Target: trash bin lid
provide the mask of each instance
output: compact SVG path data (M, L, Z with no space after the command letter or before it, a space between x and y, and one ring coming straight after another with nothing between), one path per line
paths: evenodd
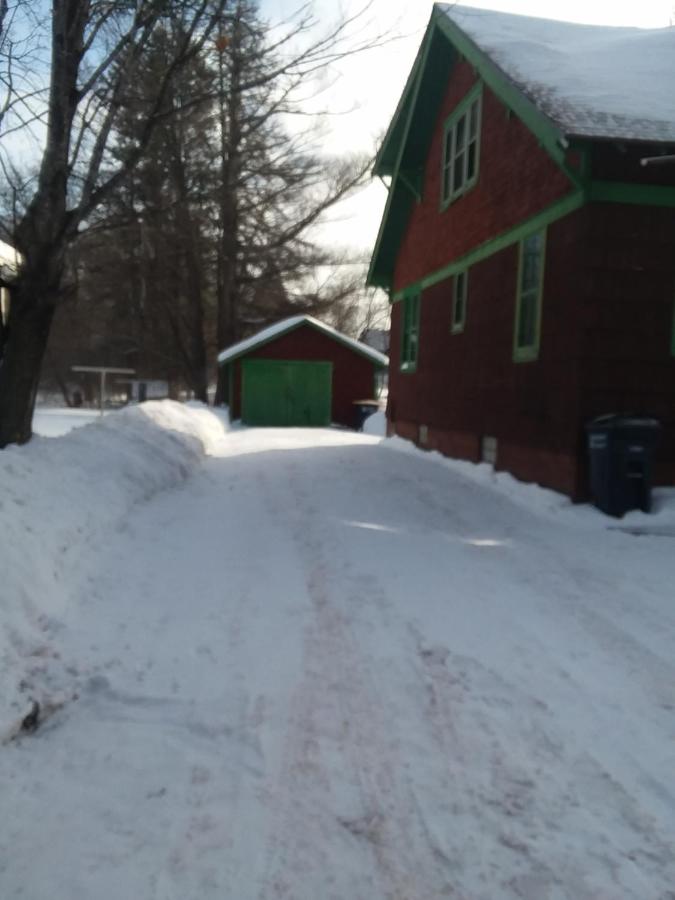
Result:
M587 424L587 429L598 429L631 428L658 429L662 426L659 420L652 417L638 414L620 414L612 413L596 417Z

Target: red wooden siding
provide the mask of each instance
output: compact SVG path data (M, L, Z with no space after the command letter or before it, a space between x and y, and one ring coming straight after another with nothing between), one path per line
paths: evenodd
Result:
M505 106L487 87L483 88L479 175L477 184L443 211L440 211L441 160L444 124L447 118L476 82L473 70L465 61L454 67L437 120L426 165L422 201L414 206L399 252L394 277L394 290L405 287L546 207L572 190L571 181L540 147L535 137L517 117L508 115Z
M308 325L303 325L264 345L250 351L245 358L316 361L329 361L333 363L332 402L332 421L344 425L351 426L354 420L353 401L373 397L375 372L375 364L359 354ZM234 362L235 372L233 418L241 418L241 358Z
M535 479L569 493L576 492L573 458L577 453L579 361L573 338L579 306L575 299L571 270L578 270L584 251L583 237L585 214L580 211L548 228L540 354L537 362L513 363L513 341L519 249L514 245L469 269L467 315L464 333L452 334L450 328L452 278L422 293L419 360L416 374L401 373L399 363L401 302L395 304L392 319L390 394L390 417L396 421L396 431L408 430L407 436L417 440L417 426L428 425L430 446L450 455L479 460L481 435L497 436L499 443L499 466L524 479Z
M670 352L675 304L675 209L613 204L597 204L591 207L588 268L583 281L586 286L580 339L583 359L580 406L583 419L608 411L632 411L656 416L664 425L658 457L657 477L661 483L675 483L675 359Z
M453 456L479 460L481 435L498 437L498 467L580 498L586 494L585 421L607 412L638 412L656 415L664 424L656 477L661 484L675 480L675 363L670 346L675 290L675 210L599 204L578 211L548 227L539 358L534 362L514 363L512 358L518 255L515 245L469 269L467 318L464 333L453 335L450 330L452 278L422 293L419 360L416 374L400 373L401 302L393 308L389 415L396 433L418 441L420 424L428 427L427 445Z

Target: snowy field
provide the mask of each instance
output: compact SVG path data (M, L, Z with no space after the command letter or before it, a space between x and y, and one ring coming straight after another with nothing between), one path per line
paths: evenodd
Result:
M126 410L58 440L38 440L0 455L3 593L0 639L0 784L0 897L33 900L436 900L673 900L675 896L675 606L673 588L673 492L659 492L657 516L632 515L620 524L483 468L442 461L394 441L336 430L229 430L225 419L166 401ZM31 735L18 731L33 698L41 701L45 722Z
M38 407L35 412L33 423L33 430L35 434L44 437L61 437L74 429L98 420L101 416L98 410L77 408Z

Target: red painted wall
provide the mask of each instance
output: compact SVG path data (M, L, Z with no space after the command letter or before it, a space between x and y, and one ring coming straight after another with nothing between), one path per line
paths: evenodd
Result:
M580 210L548 228L539 360L533 362L513 363L513 345L519 248L514 245L469 269L467 314L464 332L451 334L452 278L424 291L421 302L419 359L416 373L409 374L400 372L401 301L394 304L392 322L389 416L396 424L397 432L417 441L419 424L429 428L428 446L449 455L479 460L481 435L497 436L499 443L498 465L527 480L536 480L571 494L577 492L575 463L578 441L580 362L574 334L581 307L575 296L575 276L584 262L587 214Z
M657 474L660 482L675 483L675 359L671 353L671 338L675 308L675 209L613 204L596 204L591 207L590 218L588 265L583 280L584 292L580 337L582 358L580 412L583 420L602 413L615 411L643 413L658 417L664 426L658 456Z
M303 325L271 342L248 353L245 358L278 360L329 361L333 363L332 400L332 422L352 426L354 419L353 401L372 398L374 394L375 364L364 357L308 325ZM235 374L233 419L241 418L241 359L234 362Z
M392 318L389 412L390 431L450 455L479 461L483 435L498 438L497 467L579 498L588 496L585 422L602 413L632 411L658 416L664 426L656 467L657 483L675 483L675 362L670 347L675 301L675 209L592 203L548 227L547 236L539 359L524 363L513 362L518 248L515 244L469 269L467 320L463 334L451 334L452 278L422 292L419 355L416 373L400 373L401 302L394 304ZM454 68L437 121L425 170L422 201L414 205L399 252L394 277L394 290L405 288L545 208L571 191L573 186L524 125L484 86L478 183L443 212L439 211L443 123L475 83L474 71L463 62ZM665 184L664 175L649 171L630 177L639 165L640 148L627 153L607 144L591 148L594 177Z
M664 427L657 456L656 483L675 483L675 362L670 349L675 301L675 210L611 204L592 204L548 226L540 351L537 361L516 364L512 358L517 272L517 246L513 246L472 267L469 272L466 331L454 336L450 330L452 278L422 293L419 360L416 374L400 372L401 302L393 305L389 413L395 432L418 442L420 424L428 427L427 445L453 456L479 460L481 434L499 438L498 468L509 470L522 480L535 481L581 499L587 495L585 423L595 416L611 412L635 412L658 416Z
M478 245L522 221L571 191L570 180L540 147L536 138L517 117L508 115L505 107L486 85L483 89L479 176L477 185L440 212L441 162L444 123L453 110L476 82L472 67L462 61L453 70L437 120L425 171L422 201L414 205L399 252L394 277L394 289L398 290L445 265Z

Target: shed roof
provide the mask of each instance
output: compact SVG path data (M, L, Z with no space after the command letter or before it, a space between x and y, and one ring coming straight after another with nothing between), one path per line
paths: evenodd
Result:
M584 25L446 4L436 4L448 19L464 32L481 52L487 55L526 96L568 136L664 142L675 142L675 104L672 99L675 83L675 28L649 29Z
M387 367L389 363L387 356L346 335L308 315L300 315L287 318L264 329L256 334L233 345L220 352L218 356L218 364L224 364L245 355L253 349L268 343L281 336L303 325L308 325L372 361L382 367Z

